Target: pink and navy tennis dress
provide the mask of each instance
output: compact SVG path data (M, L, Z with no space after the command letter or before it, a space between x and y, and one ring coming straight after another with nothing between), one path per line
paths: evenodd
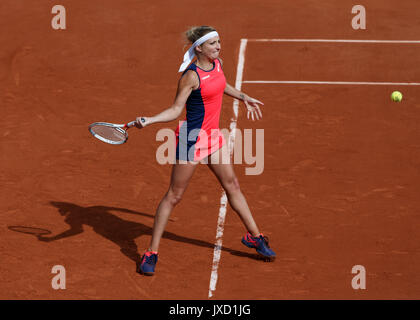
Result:
M206 71L200 68L193 63L184 71L183 76L188 70L192 70L197 73L199 80L199 88L192 91L186 103L186 119L180 122L176 132L176 141L177 145L176 152L176 160L200 161L221 148L226 142L219 128L219 121L223 95L226 84L226 80L219 59L213 61L213 69Z

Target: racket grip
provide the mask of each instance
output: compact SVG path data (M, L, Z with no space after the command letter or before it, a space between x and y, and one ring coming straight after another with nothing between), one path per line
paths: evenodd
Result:
M128 123L124 126L128 128L129 128L135 125L136 121L133 121Z

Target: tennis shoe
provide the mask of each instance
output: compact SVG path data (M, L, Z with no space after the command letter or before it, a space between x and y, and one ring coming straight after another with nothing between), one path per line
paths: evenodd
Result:
M148 276L153 276L158 259L158 254L150 251L146 251L142 256L139 268L139 273Z
M241 242L247 247L256 249L257 253L266 261L274 261L276 256L275 252L270 248L268 238L263 236L263 234L261 234L257 237L251 236L253 235L249 232L243 237Z

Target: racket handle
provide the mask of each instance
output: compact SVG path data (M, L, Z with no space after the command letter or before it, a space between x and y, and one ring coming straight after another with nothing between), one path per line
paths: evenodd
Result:
M129 128L135 125L136 121L133 121L128 123L124 126L127 128Z

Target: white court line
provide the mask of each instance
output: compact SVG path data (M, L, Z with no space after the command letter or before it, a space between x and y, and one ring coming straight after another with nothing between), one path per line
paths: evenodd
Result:
M373 43L396 44L420 44L420 40L374 40L340 39L248 39L248 41L257 42L310 42L333 43ZM359 82L337 81L243 81L243 83L256 84L260 83L273 84L307 84L330 85L384 85L407 86L420 86L420 83L400 82Z
M269 84L307 84L330 85L383 85L404 86L420 86L420 83L414 83L386 82L355 82L333 81L244 81L241 83L254 84L262 84L260 83Z
M248 41L257 42L318 42L323 43L321 42L328 43L377 43L400 44L420 44L420 40L361 40L341 39L248 39Z
M213 257L212 270L210 279L209 294L208 298L212 298L213 294L216 289L216 287L218 276L218 268L220 260L221 255L222 243L226 213L227 204L228 200L225 191L223 191L220 201L220 205L217 229L216 238ZM235 88L240 91L241 90L243 74L245 59L245 52L247 43L247 39L241 39L237 69ZM229 152L232 160L233 148L235 140L236 126L238 115L239 101L235 98L233 104L234 117L231 121L230 126L230 131L228 144Z

